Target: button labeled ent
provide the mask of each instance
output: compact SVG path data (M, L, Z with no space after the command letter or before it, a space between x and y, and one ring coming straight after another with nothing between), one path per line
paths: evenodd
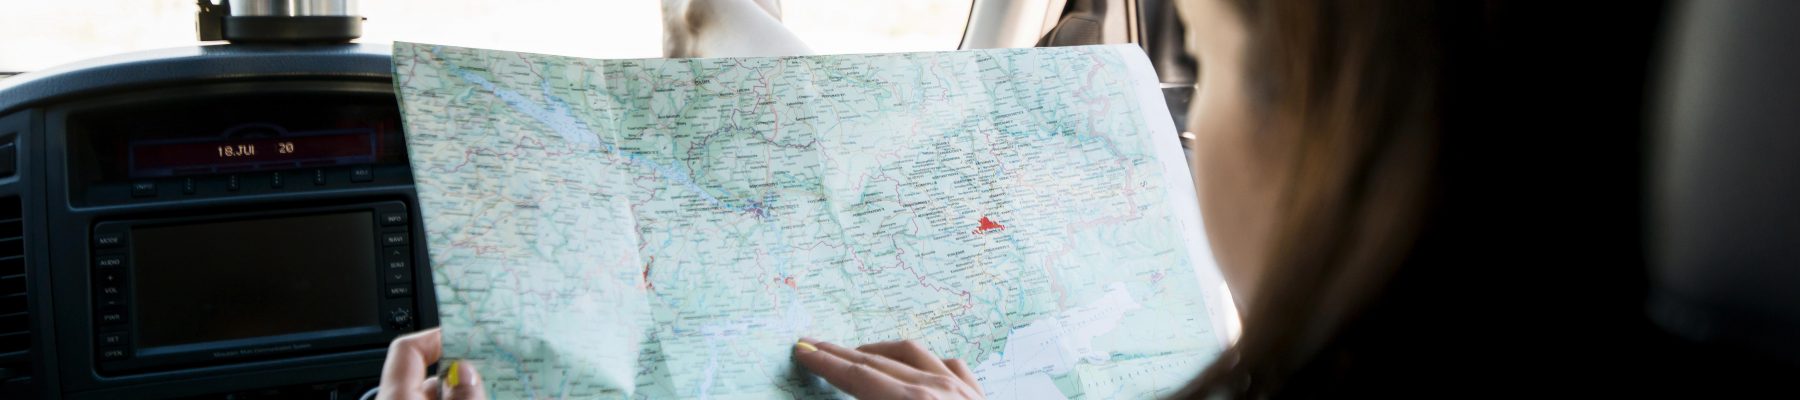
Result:
M392 327L399 328L404 328L410 326L412 319L412 311L410 307L406 306L398 306L389 310L389 322Z

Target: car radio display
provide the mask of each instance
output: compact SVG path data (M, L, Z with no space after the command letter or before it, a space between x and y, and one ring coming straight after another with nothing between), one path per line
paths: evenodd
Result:
M310 132L282 133L254 138L238 138L228 137L134 142L130 146L130 175L136 177L171 176L257 170L285 169L315 166L343 165L375 162L377 134L371 129L339 129Z

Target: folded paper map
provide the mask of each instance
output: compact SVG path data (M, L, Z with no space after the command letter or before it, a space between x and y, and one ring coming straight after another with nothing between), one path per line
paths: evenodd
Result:
M397 42L394 69L427 240L447 357L473 360L494 398L826 398L844 395L791 361L793 343L804 336L846 345L908 338L971 366L990 399L1144 398L1170 394L1211 362L1225 343L1229 304L1202 235L1194 192L1174 128L1149 62L1136 46L1112 46L761 58L601 60Z

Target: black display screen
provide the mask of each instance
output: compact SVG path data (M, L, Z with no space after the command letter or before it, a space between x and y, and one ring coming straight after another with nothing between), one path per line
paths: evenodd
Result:
M379 329L376 280L376 249L372 212L358 212L167 226L134 227L131 232L133 292L139 347L146 348L361 328Z
M342 129L300 133L289 133L275 129L282 134L242 137L230 137L147 141L135 142L130 145L130 176L134 178L218 173L254 170L277 170L313 166L327 166L372 163L377 159L377 131L370 129Z

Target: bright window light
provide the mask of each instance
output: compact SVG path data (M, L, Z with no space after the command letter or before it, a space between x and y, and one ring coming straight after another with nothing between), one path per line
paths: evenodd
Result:
M660 56L662 39L661 2L652 0L596 1L562 0L359 0L359 11L367 18L362 43L409 41L599 58L644 58ZM0 72L32 71L83 59L133 51L197 44L193 18L198 8L193 0L121 0L25 1L7 0L0 7L0 53ZM821 54L953 50L960 43L972 2L968 0L783 0L784 20L793 31Z

